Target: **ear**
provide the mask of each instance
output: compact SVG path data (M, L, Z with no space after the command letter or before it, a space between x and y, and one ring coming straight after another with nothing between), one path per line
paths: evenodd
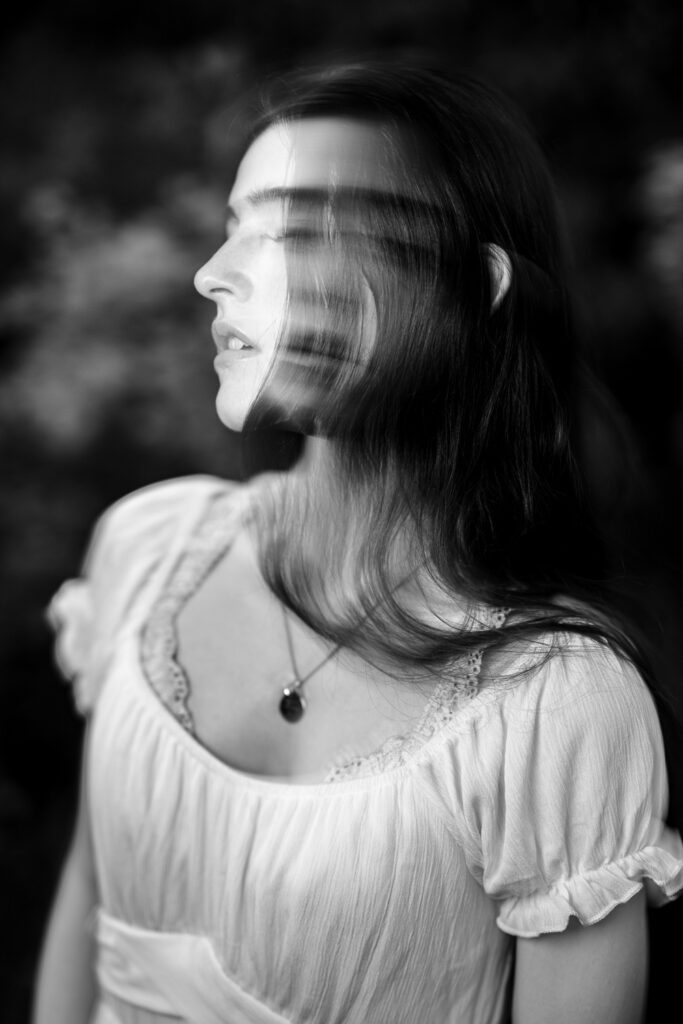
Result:
M507 252L496 244L488 244L484 246L487 255L491 284L492 299L491 313L495 312L509 290L512 280L512 266L510 258Z

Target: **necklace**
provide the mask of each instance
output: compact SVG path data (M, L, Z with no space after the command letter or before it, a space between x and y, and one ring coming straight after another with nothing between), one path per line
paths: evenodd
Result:
M303 687L321 668L334 657L341 648L341 644L337 644L318 665L313 668L305 677L301 678L295 659L293 642L286 610L283 606L283 618L290 660L295 679L283 688L279 706L280 713L287 722L294 724L301 720L306 710L306 700L303 693Z
M290 661L294 675L294 680L283 688L279 704L279 712L285 720L293 724L301 720L306 710L307 703L303 693L303 687L319 670L337 654L343 645L340 643L335 645L322 661L309 672L305 677L301 678L296 663L292 636L285 606L281 605ZM413 575L411 571L391 590L392 594L397 590ZM363 622L375 612L376 606L363 616Z

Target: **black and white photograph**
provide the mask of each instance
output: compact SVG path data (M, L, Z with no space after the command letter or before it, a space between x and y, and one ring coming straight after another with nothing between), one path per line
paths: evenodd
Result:
M0 41L0 222L0 1024L667 1024L683 1018L683 487L683 6L672 1L480 0L251 0L124 0L114 5L40 0L5 13Z

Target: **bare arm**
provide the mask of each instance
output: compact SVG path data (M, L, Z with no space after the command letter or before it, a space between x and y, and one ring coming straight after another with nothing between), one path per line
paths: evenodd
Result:
M574 920L565 932L529 939L518 939L513 1000L513 1024L642 1024L647 983L647 930L645 897L642 891L625 904L616 908L602 922L584 928Z
M91 846L85 789L82 776L78 816L73 839L62 873L44 941L35 993L32 1024L87 1024L93 1007L96 991L93 970L94 941L91 930L91 917L97 902L97 892Z

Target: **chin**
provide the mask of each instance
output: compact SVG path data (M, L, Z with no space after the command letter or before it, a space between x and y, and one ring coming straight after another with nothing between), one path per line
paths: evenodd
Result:
M239 403L233 400L229 401L219 390L216 400L216 411L219 419L224 426L233 431L240 432L243 430L248 410L247 408L242 408Z

